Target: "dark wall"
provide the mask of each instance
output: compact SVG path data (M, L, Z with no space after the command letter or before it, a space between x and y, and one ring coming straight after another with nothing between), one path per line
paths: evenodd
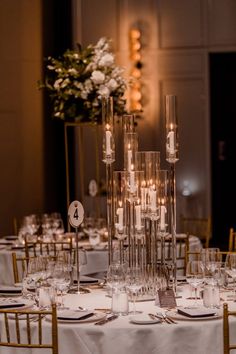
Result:
M54 119L52 116L52 104L49 97L48 92L44 91L44 140L45 188L45 212L57 211L62 213L64 221L65 221L67 213L66 198L66 186L65 163L64 138L64 126L62 121ZM49 56L56 57L62 54L67 49L72 48L72 27L71 4L71 0L48 0L42 2L43 22L43 57L46 58ZM43 76L45 75L45 61Z

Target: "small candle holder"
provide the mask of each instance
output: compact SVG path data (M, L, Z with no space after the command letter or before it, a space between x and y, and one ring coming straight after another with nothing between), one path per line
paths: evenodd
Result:
M125 133L124 136L124 169L129 172L132 170L134 170L135 162L135 155L138 149L138 137L137 133Z
M114 162L115 160L115 151L114 128L113 106L113 98L111 97L107 98L103 97L102 100L102 113L103 135L103 162L110 164Z
M125 171L114 171L113 174L113 200L114 216L115 236L119 241L123 240L128 236L127 225L128 225L127 220L127 205L126 201L127 195L127 187L128 173Z
M178 132L177 116L176 109L176 96L172 95L166 95L165 99L166 119L166 160L171 163L176 163L179 159L179 153Z

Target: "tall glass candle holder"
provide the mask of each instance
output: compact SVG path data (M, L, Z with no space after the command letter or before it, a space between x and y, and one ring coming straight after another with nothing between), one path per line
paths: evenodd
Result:
M113 105L113 98L111 97L107 98L103 97L102 100L102 113L103 135L103 162L108 163L113 163L115 160L115 149L114 131L114 126Z
M133 114L126 114L122 116L122 123L123 131L124 135L126 133L134 133L135 131L135 118Z
M177 285L177 269L176 242L176 183L175 168L175 164L179 159L179 152L178 133L177 110L177 99L175 95L165 95L165 104L166 112L165 116L166 122L166 159L170 164L170 206L171 214L170 212L171 219L171 223L172 247L172 254L173 276L173 285L174 291L176 291Z
M111 97L107 98L103 97L102 100L102 113L103 135L103 161L106 165L106 179L107 201L107 218L108 240L108 255L109 264L111 264L113 256L112 252L113 252L112 242L113 232L113 207L112 203L113 187L113 163L115 160L115 150L114 133L113 131L114 127L113 104L113 98Z
M179 160L179 153L178 132L178 126L177 117L176 106L177 102L176 97L175 95L166 95L165 98L165 107L166 113L165 111L166 119L166 160L171 163L174 163Z
M138 149L138 137L137 133L125 133L124 136L124 169L129 172L132 170L134 170L135 162L135 155Z

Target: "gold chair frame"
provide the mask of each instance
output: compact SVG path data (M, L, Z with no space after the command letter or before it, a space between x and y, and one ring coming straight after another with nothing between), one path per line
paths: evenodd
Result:
M72 253L73 246L72 242L72 238L70 236L70 239L66 241L55 241L50 242L42 241L31 242L26 240L25 245L25 254L26 258L28 258L32 255L35 257L39 255L44 255L51 256L56 259L58 251L67 251L71 253Z
M30 348L47 349L51 349L52 354L58 354L58 335L57 318L57 314L56 305L52 304L51 310L26 310L0 309L0 316L1 314L5 317L3 319L5 327L5 337L3 340L1 332L0 342L0 346L20 348ZM46 316L51 316L51 341L48 343L43 343L43 339L42 320ZM31 331L31 322L38 323L38 341L32 344ZM9 321L15 321L15 334L16 338L12 340L12 330L10 330L10 326ZM25 328L26 326L26 338L24 341L22 338L23 330L25 333ZM25 321L25 325L20 327L19 322L24 323ZM22 316L26 316L23 320ZM10 314L11 318L8 318ZM31 320L33 315L33 321Z
M235 232L234 228L230 228L229 235L229 243L228 250L231 251L235 251L236 249L236 230Z
M229 354L232 349L236 349L236 343L235 345L231 345L230 343L229 322L229 316L236 316L236 311L229 311L228 309L228 305L229 304L225 303L223 305L223 336L224 350L224 354Z
M185 217L181 214L180 221L181 232L186 233L197 236L201 241L203 243L203 247L208 248L211 237L211 219L210 217L206 218L191 218Z

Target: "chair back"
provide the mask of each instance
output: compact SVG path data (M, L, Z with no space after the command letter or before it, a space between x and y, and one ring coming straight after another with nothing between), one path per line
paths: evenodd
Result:
M228 251L236 251L236 230L235 232L234 228L230 228L229 235L229 242Z
M0 334L0 346L9 347L22 348L26 348L51 349L51 354L58 354L58 339L57 316L56 306L57 305L53 304L51 310L43 310L19 309L15 310L11 309L0 309L0 315L3 315L3 319L4 327ZM42 321L45 316L49 316L50 321L48 321L51 325L51 332L48 331L48 327L43 330ZM45 333L50 333L50 340L46 340ZM36 334L35 327L36 322L37 324L37 332Z
M236 345L230 344L230 337L229 332L230 334L229 327L229 316L236 316L236 311L229 311L228 309L228 305L229 304L225 303L223 305L223 338L224 350L224 354L229 354L231 350L236 349Z
M211 219L210 217L206 218L189 218L182 216L181 217L180 222L181 232L186 233L197 236L201 240L203 247L209 247L209 243L211 236Z
M18 283L22 281L22 276L27 269L28 264L29 260L29 257L24 257L17 255L14 251L12 254L12 262L14 281L16 283Z
M176 250L177 270L180 273L184 275L186 272L186 265L187 259L186 255L189 250L189 236L188 234L184 234L182 235L176 236ZM165 239L166 255L166 261L171 260L172 250L172 237Z
M68 239L70 240L64 241L54 241L50 242L42 241L39 240L35 242L30 242L26 240L25 245L25 255L28 259L31 255L36 256L42 255L47 256L51 256L55 258L57 257L58 251L67 251L71 253L72 251L72 238Z

